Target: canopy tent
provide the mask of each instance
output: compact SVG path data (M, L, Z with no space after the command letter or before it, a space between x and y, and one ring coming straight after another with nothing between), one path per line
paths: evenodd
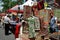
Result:
M28 6L33 6L34 2L32 0L28 0L28 1L21 5L17 5L6 11L9 12L18 12L23 13L24 11L23 10L25 5ZM20 10L18 10L18 7L20 7Z
M20 7L20 10L23 10L23 5L17 5L12 8L10 9L13 10L18 10L18 7Z
M23 5L29 6L33 6L34 2L35 1L29 0L22 5L25 6Z
M18 12L23 13L24 12L23 9L23 5L17 5L13 7L10 9L6 11L8 12ZM20 7L20 10L18 10L18 7Z

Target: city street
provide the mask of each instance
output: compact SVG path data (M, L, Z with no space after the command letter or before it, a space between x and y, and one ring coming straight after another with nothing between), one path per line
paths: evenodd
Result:
M15 40L15 39L13 34L7 35L4 34L4 32L5 32L3 27L2 27L0 23L0 40ZM24 34L19 37L23 40L29 40L27 35L25 34Z
M1 27L1 24L0 26L0 40L15 40L14 35L13 34L7 35L4 34L4 28ZM28 38L28 34L24 34L19 37L23 40L30 40ZM37 39L36 40L40 39L40 37L36 37L39 38Z
M13 34L5 36L7 35L4 34L4 30L1 26L0 24L0 40L15 40L15 39Z
M0 40L60 40L60 0L0 0Z

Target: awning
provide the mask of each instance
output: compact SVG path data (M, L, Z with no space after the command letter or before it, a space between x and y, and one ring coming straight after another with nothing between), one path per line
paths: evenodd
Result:
M18 12L23 13L25 11L23 10L25 5L28 6L26 5L31 6L33 6L34 2L32 0L28 0L28 1L21 5L17 5L6 11L9 12ZM20 7L20 10L18 10L18 7Z
M16 12L23 13L25 11L21 10L17 11L19 10L7 10L7 12Z
M23 10L23 6L21 5L17 5L13 7L10 9L6 11L9 12L18 12L23 13L24 11ZM20 10L18 10L18 7L20 7Z
M1 13L0 16L5 16L6 14Z

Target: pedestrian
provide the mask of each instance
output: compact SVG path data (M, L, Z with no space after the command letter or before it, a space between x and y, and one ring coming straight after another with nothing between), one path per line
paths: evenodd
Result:
M18 18L17 20L17 13L16 12L12 12L12 16L11 19L10 24L12 28L12 33L15 34L15 29Z
M5 30L5 35L9 35L9 22L10 20L9 15L6 15L4 18Z
M57 17L55 17L53 12L51 12L50 15L51 15L50 22L50 33L57 32L58 31L57 22Z
M22 25L24 21L23 18L23 16L22 13L18 19L17 17L18 21L17 19L18 23L17 21L18 25L17 23L16 25L15 29L16 27L15 32L15 36L16 40L22 40L21 37L23 29L23 26Z
M21 24L17 23L19 24L16 24L15 31L15 36L16 40L17 40L21 39L19 37L19 35Z
M29 29L28 27L29 31L29 39L31 40L35 40L35 18L32 16L31 15L28 19L28 23Z

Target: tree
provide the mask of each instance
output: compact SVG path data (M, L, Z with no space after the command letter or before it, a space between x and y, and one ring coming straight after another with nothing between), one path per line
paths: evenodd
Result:
M3 8L4 6L3 11L5 11L9 9L18 4L22 4L24 2L21 0L14 1L10 0L2 0L3 4L4 2L3 6Z

